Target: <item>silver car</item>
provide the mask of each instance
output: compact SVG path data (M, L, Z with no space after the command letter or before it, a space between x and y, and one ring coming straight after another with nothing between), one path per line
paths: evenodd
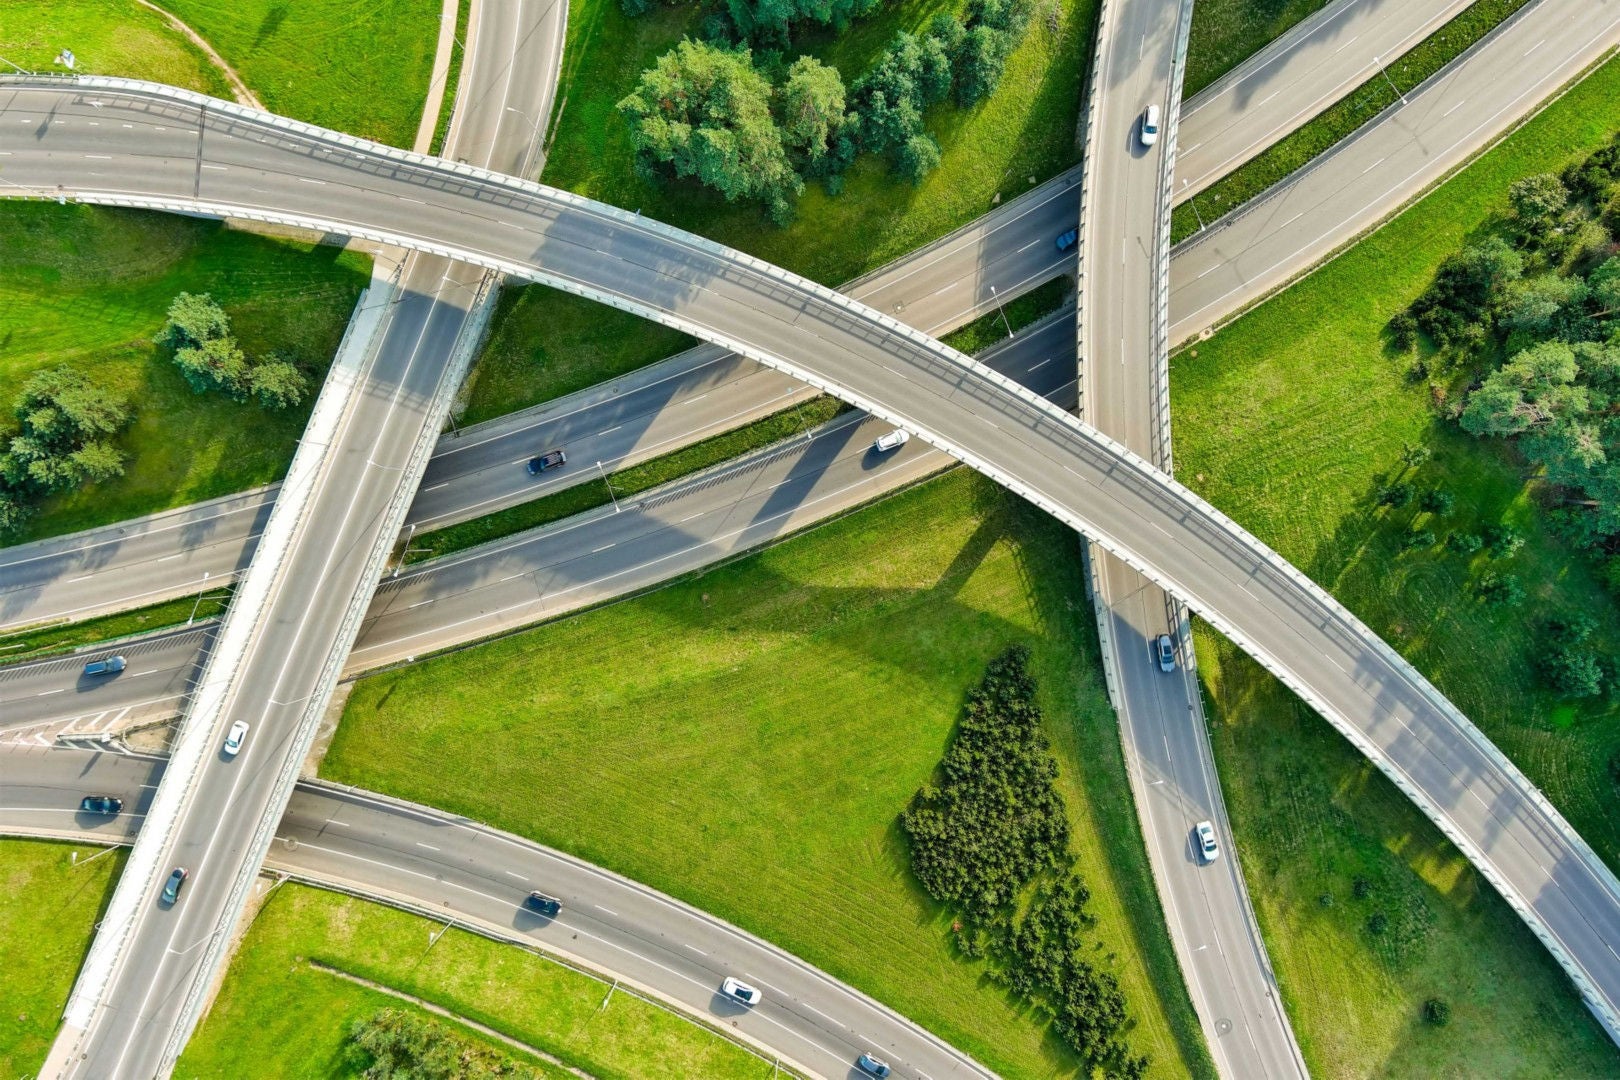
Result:
M1145 147L1150 147L1156 143L1159 132L1160 120L1160 111L1158 105L1154 104L1147 107L1140 121L1140 142Z
M1160 634L1155 642L1155 654L1161 671L1167 673L1175 671L1176 667L1176 653L1174 641L1169 634Z

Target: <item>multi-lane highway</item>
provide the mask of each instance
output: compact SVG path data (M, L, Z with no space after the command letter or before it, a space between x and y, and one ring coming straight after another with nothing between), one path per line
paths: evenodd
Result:
M992 1075L967 1057L878 1003L750 934L662 894L556 851L437 810L308 782L293 792L266 861L268 869L400 905L564 957L656 996L809 1075L843 1078L860 1052L874 1051L907 1076L966 1078ZM55 750L8 756L0 784L0 832L127 843L139 828L164 765L159 759ZM729 974L761 987L766 998L752 1010L731 1005L717 991ZM77 813L78 798L87 791L117 795L126 803L124 813L110 820ZM555 920L537 916L520 905L530 889L556 896L565 907Z
M1170 937L1208 1046L1222 1077L1304 1077L1307 1071L1284 1010L1234 852L1207 866L1191 840L1194 823L1209 820L1223 839L1231 836L1213 767L1186 627L1178 604L1128 565L1093 544L1086 552L1109 691L1117 712L1138 815ZM1078 338L1081 416L1166 472L1171 470L1167 324L1170 203L1191 1L1107 0L1102 9L1092 91L1088 104L1079 250ZM1162 672L1154 640L1168 633L1183 661L1174 672ZM1160 130L1148 136L1146 110L1158 109Z
M76 983L44 1072L56 1076L164 1075L170 1070L203 1007L215 973L229 954L236 921L356 633L366 604L473 351L490 284L486 269L412 252L399 270L398 300L386 306L374 338L351 336L330 373L233 603L210 646L174 745L175 765L165 775ZM446 142L459 155L469 116L484 117L475 134L491 136L475 157L489 167L516 169L537 132L487 105L457 110ZM481 18L479 31L510 74L522 35ZM177 865L191 874L180 899L160 899L159 888ZM231 724L249 724L247 743L236 757L218 751ZM476 60L466 79L475 102L493 81L478 82ZM532 89L520 101L550 92Z
M871 444L888 426L851 412L796 439L602 510L456 556L424 563L382 583L345 669L351 674L514 629L573 610L647 589L824 520L949 466L952 459L915 441L887 455L874 453ZM81 676L82 659L65 658L0 668L0 698L7 706L0 727L35 729L85 719L79 730L102 726L94 721L115 719L124 724L174 715L188 693L213 627L199 625L120 646L131 666L115 679L98 684ZM984 361L1065 406L1072 406L1074 343L1067 312L1061 312L986 353Z
M442 440L407 522L424 530L513 504L589 475L578 469L535 483L513 467L540 447L568 444L576 462L601 461L610 468L636 463L774 410L808 393L802 383L711 346L703 346L650 369ZM66 537L0 550L0 628L93 615L204 589L245 568L275 492L273 487ZM1198 145L1178 158L1178 186L1197 190L1217 165L1244 160L1311 115L1299 102L1329 103L1363 78L1358 50L1396 51L1449 13L1456 0L1420 0L1389 13L1381 0L1338 0L1186 105L1183 134ZM1073 255L1056 251L1050 240L1075 222L1078 202L1077 169L1048 182L935 243L849 284L843 291L935 336L989 310L991 304L1073 268ZM527 114L503 103L502 116Z
M773 365L915 432L1073 526L1190 604L1320 711L1414 799L1531 924L1613 1031L1620 988L1620 884L1524 777L1412 668L1320 589L1192 494L1094 430L882 314L757 260L629 213L478 170L455 168L170 90L97 79L65 87L19 77L6 80L8 117L30 126L30 141L6 138L15 174L32 189L69 191L96 201L262 217L417 246L531 277L645 315ZM81 158L85 146L116 152L117 176L88 177ZM200 178L197 155L223 169ZM87 122L120 126L95 132Z

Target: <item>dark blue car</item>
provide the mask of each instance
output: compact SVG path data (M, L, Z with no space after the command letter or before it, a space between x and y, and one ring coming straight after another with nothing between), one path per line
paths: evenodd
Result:
M1078 239L1078 227L1069 230L1058 236L1055 241L1058 251L1063 252L1067 252L1071 250L1076 246Z

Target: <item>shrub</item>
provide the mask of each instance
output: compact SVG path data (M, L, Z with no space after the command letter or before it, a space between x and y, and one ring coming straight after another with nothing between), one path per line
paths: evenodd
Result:
M1396 481L1381 486L1377 489L1375 497L1378 505L1398 509L1408 505L1412 497L1412 488L1410 484L1402 481Z
M1433 532L1426 529L1413 529L1404 534L1401 545L1404 551L1414 551L1432 547L1436 542L1436 538Z
M546 1074L464 1038L444 1024L403 1009L387 1008L353 1025L348 1036L346 1055L367 1080L489 1080L506 1077L516 1080L540 1080Z
M1451 1015L1451 1009L1447 1001L1441 998L1433 997L1425 1001L1422 1011L1425 1022L1435 1026L1444 1026L1449 1023Z
M1482 546L1482 540L1478 535L1468 532L1454 531L1447 535L1446 546L1453 552L1463 555L1471 555L1479 551Z
M1358 900L1365 900L1372 894L1372 886L1370 881L1363 877L1358 876L1352 880L1352 896Z
M1517 553L1522 547L1525 541L1523 535L1511 526L1504 523L1495 523L1484 526L1481 534L1484 545L1489 554L1497 558L1507 558Z
M1498 607L1516 606L1524 600L1524 590L1517 576L1512 574L1499 574L1494 570L1487 570L1481 577L1474 590L1476 597L1489 606Z
M36 371L24 385L12 408L16 426L0 435L0 535L20 528L32 515L40 500L51 494L113 478L123 473L124 457L112 441L133 419L129 403L80 371L65 366Z
M1426 491L1419 497L1418 504L1419 509L1436 516L1443 516L1449 514L1455 506L1455 498L1449 491L1437 488Z
M1383 911L1376 911L1369 916L1366 922L1366 928L1369 934L1376 936L1382 936L1389 929L1389 918Z

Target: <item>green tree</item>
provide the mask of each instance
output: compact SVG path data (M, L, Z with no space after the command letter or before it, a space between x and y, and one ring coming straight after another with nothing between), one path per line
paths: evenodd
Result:
M298 406L307 396L309 391L309 382L293 361L283 355L273 355L252 367L249 373L248 380L252 394L267 408L280 409Z
M844 122L846 110L846 91L838 69L822 64L813 57L802 56L791 65L779 96L782 138L793 157L814 171L824 159Z
M1007 33L982 24L968 30L956 55L954 66L957 104L965 107L973 105L987 98L1001 79L1010 47Z
M1558 176L1549 173L1526 177L1512 184L1509 191L1509 201L1517 218L1531 229L1540 229L1556 221L1568 206L1570 193Z
M13 407L16 426L4 439L0 459L0 534L19 528L45 495L121 476L125 459L112 440L133 418L128 402L75 368L57 367L37 371L27 380Z
M897 154L897 167L900 174L914 185L920 184L927 174L937 167L940 161L940 150L936 141L924 131L911 136Z
M248 359L233 337L208 338L197 345L185 345L175 351L174 361L185 381L197 393L218 390L237 400L245 399L251 387L251 371Z
M1449 514L1455 506L1455 497L1449 492L1443 489L1435 488L1424 492L1419 498L1418 506L1421 511L1440 517Z
M1463 428L1473 434L1503 436L1517 435L1561 417L1584 414L1588 403L1585 388L1575 385L1577 369L1573 349L1563 342L1552 341L1519 352L1502 368L1488 376L1470 396L1460 419Z
M231 332L229 318L221 306L208 294L194 294L181 292L171 303L165 324L153 341L162 348L176 351L187 346L198 346L209 340L230 337Z
M638 169L650 177L691 178L722 193L728 201L757 200L766 203L778 219L791 212L791 199L802 190L802 182L789 163L781 132L771 112L771 86L754 67L748 49L732 51L685 39L642 74L636 89L617 104L630 124Z

